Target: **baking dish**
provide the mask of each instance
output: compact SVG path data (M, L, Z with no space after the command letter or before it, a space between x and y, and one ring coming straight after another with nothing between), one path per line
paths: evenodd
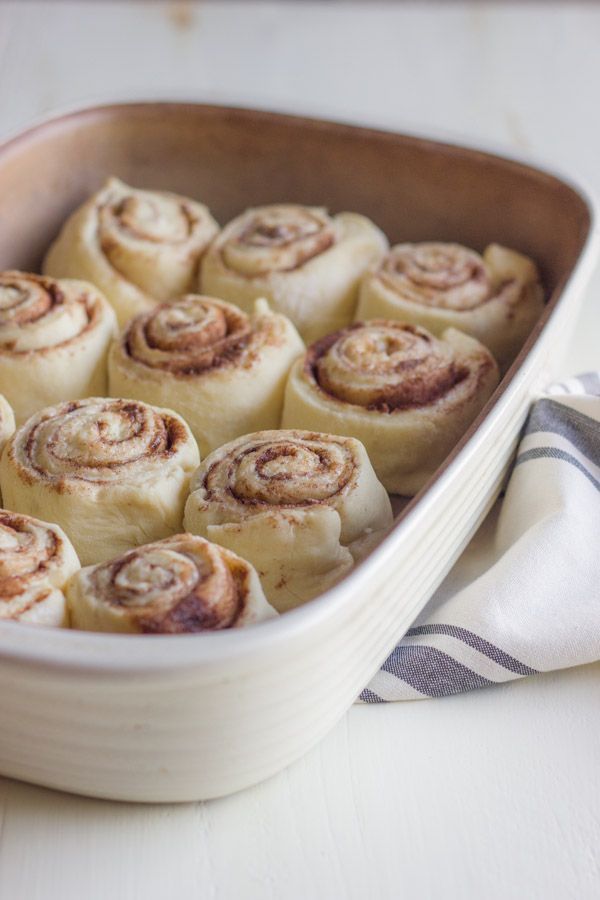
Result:
M139 187L170 189L203 200L222 223L247 206L284 200L363 212L381 226L392 241L433 239L458 241L481 250L491 240L517 248L539 262L549 299L544 315L485 409L432 481L401 513L391 534L347 579L312 603L250 630L175 637L102 635L41 629L0 622L0 774L92 796L139 801L185 801L221 796L264 779L302 755L343 715L451 566L498 494L532 395L551 376L565 344L597 250L591 202L579 188L544 170L476 150L409 136L258 111L178 103L143 103L100 107L75 112L37 126L0 147L0 267L36 269L49 242L68 213L112 173Z

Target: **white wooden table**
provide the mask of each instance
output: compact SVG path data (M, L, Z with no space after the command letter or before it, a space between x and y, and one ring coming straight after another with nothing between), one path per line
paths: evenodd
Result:
M0 779L0 900L149 900L205 898L484 898L593 898L600 896L600 666L592 666L459 697L381 707L355 707L321 745L293 767L264 785L225 800L175 807L138 807L81 799ZM78 102L147 97L190 97L328 115L391 127L448 132L500 142L519 152L531 152L570 170L600 192L600 6L590 3L325 3L43 2L0 2L0 131L3 136L40 115ZM599 366L600 279L597 275L564 366L566 373Z

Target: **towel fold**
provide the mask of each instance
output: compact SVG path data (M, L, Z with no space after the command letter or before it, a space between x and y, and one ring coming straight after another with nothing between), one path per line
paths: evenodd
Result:
M552 386L531 408L503 500L498 502L457 564L359 698L367 703L445 696L534 674L600 660L600 373L589 373Z

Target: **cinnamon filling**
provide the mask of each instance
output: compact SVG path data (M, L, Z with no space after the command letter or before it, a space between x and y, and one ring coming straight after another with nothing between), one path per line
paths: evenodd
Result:
M65 292L57 280L48 277L16 272L0 273L0 351L17 355L32 352L42 352L67 345L98 325L101 314L100 305L86 293Z
M305 375L324 393L336 400L377 412L390 413L428 405L442 398L470 374L465 366L457 364L449 347L420 328L400 323L375 320L369 323L356 323L317 342L307 351L304 366Z
M352 452L341 440L328 444L322 439L291 440L283 438L235 448L231 454L214 462L204 475L204 486L208 499L217 500L226 494L237 503L250 507L282 507L291 509L321 504L330 501L346 487L355 472L356 462Z
M115 399L97 403L84 400L62 404L53 415L38 419L30 424L23 447L26 463L42 478L55 484L58 490L66 489L66 483L71 479L101 483L128 476L127 471L146 460L151 460L155 464L172 456L188 438L184 424L174 416L158 414L150 407L134 401Z
M28 518L15 513L0 511L0 598L10 599L24 592L31 584L31 580L44 575L59 556L61 548L60 538L51 530L28 520Z
M184 537L171 539L129 552L119 559L97 567L91 576L93 589L101 601L118 608L135 621L142 632L152 634L181 634L223 629L233 627L244 610L248 591L246 570L225 559L219 547Z
M196 219L186 203L180 203L168 197L135 194L123 198L113 205L109 203L105 208L114 218L122 230L135 239L157 244L166 243L182 243L189 238L196 223Z
M475 252L456 244L422 243L418 244L405 244L392 248L383 261L377 274L386 287L407 301L432 307L464 312L476 308L494 298L491 280L482 257Z
M129 358L150 368L169 372L176 375L189 376L198 375L209 370L238 362L255 336L248 315L206 298L188 296L177 302L161 304L150 312L133 320L124 336L123 349Z
M266 276L273 272L290 272L300 268L312 259L326 251L336 243L335 223L324 213L299 206L276 205L254 210L241 217L230 238L224 240L221 246L221 257L223 265L242 277L251 278Z

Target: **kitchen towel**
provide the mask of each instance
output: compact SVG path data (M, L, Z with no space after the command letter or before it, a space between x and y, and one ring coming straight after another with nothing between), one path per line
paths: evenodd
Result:
M600 373L589 373L552 386L531 408L505 493L445 581L361 695L364 702L380 702L445 696L538 673L600 660Z

